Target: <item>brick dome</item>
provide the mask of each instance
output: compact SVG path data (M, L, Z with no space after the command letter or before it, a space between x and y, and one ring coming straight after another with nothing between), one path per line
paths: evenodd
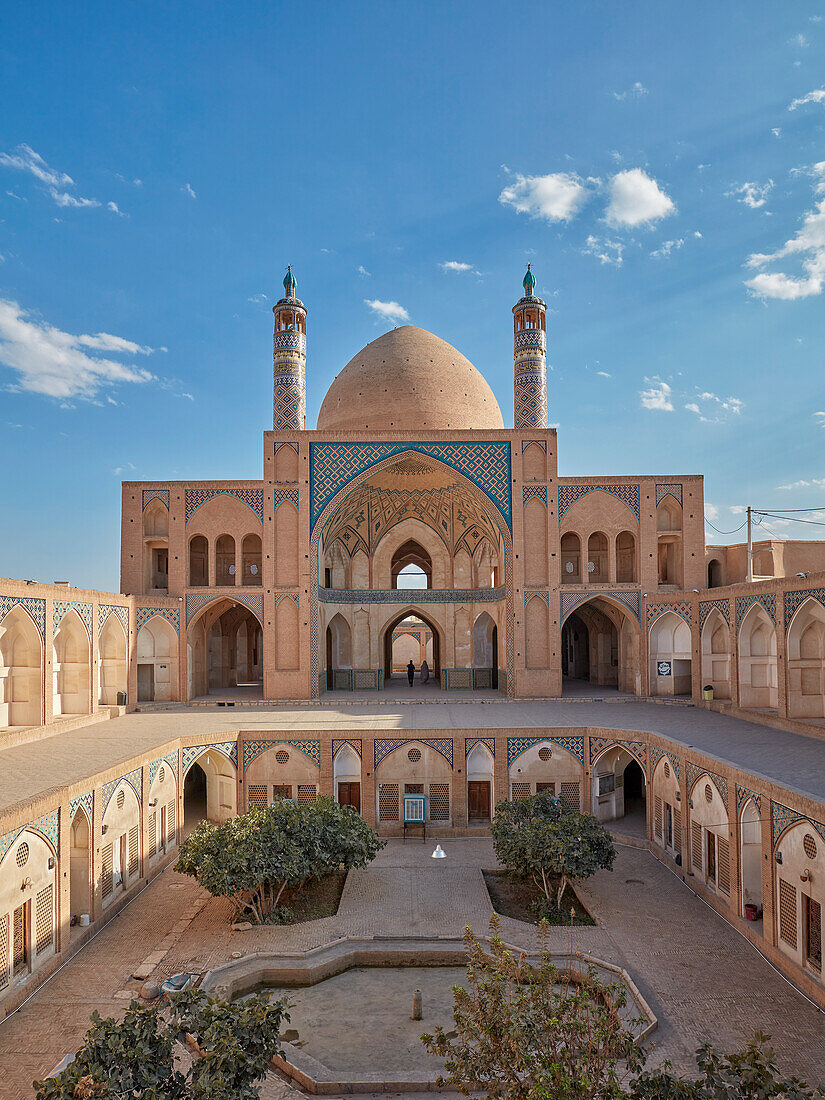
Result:
M452 429L502 429L504 425L501 412L493 392L480 372L454 347L428 331L409 325L394 329L375 340L358 352L336 377L325 396L318 416L317 429L327 431L359 431L401 429L447 430Z

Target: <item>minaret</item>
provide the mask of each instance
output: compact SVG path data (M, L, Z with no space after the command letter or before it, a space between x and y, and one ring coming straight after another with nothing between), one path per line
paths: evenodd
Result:
M306 308L296 295L296 281L289 265L283 283L285 296L273 306L274 322L273 351L273 427L277 430L301 430L305 429L306 407L306 386L305 377L306 355Z
M534 294L536 281L529 262L523 282L524 295L513 308L514 322L514 429L547 428L546 343L545 321L546 303Z

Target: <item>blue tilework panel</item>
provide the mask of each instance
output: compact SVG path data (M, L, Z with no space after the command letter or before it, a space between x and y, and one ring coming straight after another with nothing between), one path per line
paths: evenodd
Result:
M424 744L440 754L453 768L453 743L451 738L426 738L404 737L401 738L376 739L374 743L374 768L378 766L393 750L405 745L415 743Z
M194 746L188 746L182 749L181 753L182 759L182 770L185 777L190 766L203 753L211 750L219 752L231 761L237 769L237 741L212 744L206 744Z
M555 744L565 749L577 758L584 765L584 738L580 736L547 736L545 737L523 737L507 739L508 769L517 757L534 745L545 743Z
M510 475L510 443L479 442L473 443L456 442L447 444L425 443L310 444L310 523L312 529L326 506L339 491L362 472L396 454L413 451L435 458L464 475L488 496L512 530L512 505Z
M6 614L18 605L24 608L34 621L40 634L41 640L45 640L45 611L46 603L45 599L21 598L3 595L0 599L0 623L5 618Z
M154 499L160 500L168 510L170 502L170 489L144 489L142 492L142 506L143 510Z
M358 755L359 759L362 758L362 739L354 738L346 738L342 739L332 739L332 754L334 759L339 749L345 745L350 745Z
M482 737L480 738L465 738L465 759L468 757L474 746L479 743L485 745L488 749L493 757L495 757L495 738L491 737L488 738Z
M351 604L405 604L434 603L478 603L495 602L505 599L505 587L494 588L460 589L441 590L435 589L412 589L370 590L362 589L354 590L318 588L319 603Z
M699 620L700 630L702 630L708 617L714 609L719 610L726 622L730 625L730 608L729 601L724 599L701 602L699 605Z
M646 610L646 622L648 630L659 617L669 611L679 616L689 625L691 625L691 606L689 602L683 601L674 602L648 604Z
M809 818L795 810L778 803L771 801L772 838L773 844L775 848L780 837L788 827L799 822L807 822L825 841L825 825Z
M139 804L142 804L142 769L138 768L119 778L110 781L103 785L102 790L102 814L105 815L110 800L114 792L121 782L126 782L131 786L137 797Z
M648 762L647 744L644 742L601 737L591 737L589 744L591 765L605 749L617 746L623 748L635 756L640 763L646 776L648 776Z
M609 493L615 496L630 508L638 523L639 519L639 501L640 497L639 484L603 484L559 485L558 489L559 511L559 521L560 523L566 510L579 498L591 492L599 490Z
M522 502L524 507L530 499L539 499L546 507L547 503L547 491L545 485L523 485L522 490Z
M737 808L737 814L740 814L744 805L748 799L752 799L756 805L758 811L761 816L762 806L762 795L742 785L737 784L736 788Z
M524 440L522 443L522 453L524 453L527 447L531 445L538 445L546 454L547 450L547 445L546 440Z
M0 862L19 836L27 829L34 831L42 835L51 845L56 856L59 851L59 810L56 809L25 826L20 827L7 833L0 837Z
M273 489L273 510L276 510L279 505L285 502L290 502L297 510L299 506L299 491L297 487L282 487Z
M787 631L794 614L805 600L810 597L825 606L825 589L821 588L786 592L784 597L785 630Z
M716 787L724 802L727 806L728 794L728 782L726 778L701 767L690 761L686 762L686 775L688 786L688 794L691 798L696 784L702 776L707 775Z
M649 749L650 767L651 778L659 762L663 757L667 759L672 767L678 781L680 778L680 762L679 757L674 754L665 751L655 745L651 745Z
M213 488L185 489L185 525L189 522L196 510L209 500L218 495L225 494L232 496L240 500L252 510L261 522L263 522L263 488L233 488L217 487Z
M678 503L681 507L683 500L682 483L662 483L656 485L656 505L659 505L664 497L668 495L672 496Z
M106 620L110 614L114 614L120 621L127 639L129 634L129 608L115 605L101 604L98 607L98 633L102 630Z
M166 754L166 755L151 762L149 766L148 786L149 790L161 766L166 765L170 766L177 779L178 775L178 753L176 751Z
M53 604L53 632L56 633L64 616L71 610L76 611L86 628L90 641L93 634L93 611L92 604L73 601L55 600Z
M94 792L93 790L83 795L73 798L70 803L69 822L71 823L78 808L82 807L86 813L90 824L93 820Z
M152 617L157 616L164 618L172 625L176 632L180 633L180 609L143 607L138 607L136 615L138 632Z
M298 749L311 759L320 768L320 739L283 739L278 741L260 740L251 740L243 742L243 770L245 771L253 760L267 750L288 745Z
M217 596L213 594L190 593L186 594L186 622L188 627L192 620L203 608L211 603L227 598L246 607L258 618L259 622L263 625L263 594L234 593Z
M736 610L736 629L738 634L745 616L754 604L760 605L766 612L775 626L776 622L776 597L774 593L765 593L748 596L737 597L735 602Z
M577 607L599 596L605 597L622 605L640 622L640 592L636 590L600 590L590 588L586 591L560 592L560 624L562 624Z

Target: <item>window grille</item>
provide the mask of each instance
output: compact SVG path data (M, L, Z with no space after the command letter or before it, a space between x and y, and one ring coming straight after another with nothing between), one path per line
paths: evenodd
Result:
M136 824L129 832L128 849L128 876L130 880L137 875L139 868L139 828Z
M803 848L806 856L812 860L816 858L817 854L817 846L814 837L808 833L803 837Z
M158 773L158 783L163 784L165 777L165 770L162 766Z
M704 795L706 802L711 803L713 799L713 794L711 786L708 782L704 789Z
M297 804L302 805L314 803L317 799L317 787L313 784L299 784L297 790Z
M820 904L810 896L804 895L805 929L805 961L816 970L821 972L822 966L822 913Z
M415 763L421 760L421 751L417 747L413 747L408 750L407 756L410 762Z
M35 905L35 940L36 954L40 954L53 945L53 888L51 884L37 893Z
M116 805L118 810L122 810L124 806L125 802L125 793L122 789L118 791L116 801Z
M661 798L657 796L654 799L654 832L657 839L662 840L663 836L663 802Z
M0 919L0 990L4 989L8 986L10 977L9 970L9 918L8 914L4 914Z
M255 807L265 808L268 802L267 795L267 785L250 785L248 789L248 806Z
M693 822L691 828L691 863L693 871L701 874L703 865L702 860L702 830L701 825Z
M379 821L399 821L399 788L398 784L381 784L379 787Z
M174 844L176 839L176 802L173 800L167 804L167 838L170 843Z
M102 896L105 898L112 894L113 888L113 846L111 843L104 846L102 850L101 867L101 874Z
M14 909L13 926L13 940L12 973L16 975L26 969L28 961L27 956L28 917L29 903L27 902Z
M797 930L797 892L794 886L784 880L779 879L779 936L787 945L796 950L798 945Z
M153 859L157 851L157 819L156 814L153 810L149 815L148 819L147 832L148 859Z
M730 860L729 843L726 837L717 836L717 884L720 890L726 894L730 895Z
M429 815L431 820L436 821L445 821L450 819L450 787L449 783L431 783L429 786Z
M528 782L513 782L511 785L511 800L513 801L531 797L531 784Z
M289 751L282 749L278 749L275 754L275 758L276 762L280 765L285 765L289 760Z
M539 749L538 754L539 758L542 762L546 762L550 760L552 754L550 748L543 746Z
M667 760L664 764L663 769L665 778L668 779L670 778L670 768Z
M29 855L29 845L23 841L18 847L15 858L18 868L24 867L28 861Z
M567 809L578 812L580 809L580 784L577 780L576 782L562 782L560 786L560 801Z
M681 810L674 808L673 813L673 846L674 850L677 854L681 854L682 848L682 827Z

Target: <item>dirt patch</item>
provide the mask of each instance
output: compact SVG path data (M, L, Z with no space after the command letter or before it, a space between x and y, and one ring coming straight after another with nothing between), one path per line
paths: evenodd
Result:
M570 910L575 912L571 923L576 926L592 926L597 923L579 899L571 887L567 887L563 896L561 910L542 908L547 904L543 892L531 881L514 877L503 871L493 871L483 870L483 876L493 908L500 915L535 924L541 913L551 925L571 925ZM553 879L553 886L557 889L558 879Z
M285 891L282 900L282 905L292 911L292 919L283 921L284 924L294 924L336 915L347 877L347 872L339 872L307 884L296 896L290 895L289 891Z

